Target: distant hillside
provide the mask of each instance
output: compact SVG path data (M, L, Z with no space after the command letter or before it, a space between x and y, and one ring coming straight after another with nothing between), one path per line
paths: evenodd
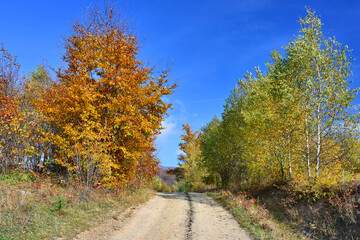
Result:
M159 166L160 170L160 172L156 175L158 176L167 184L170 186L176 183L175 177L170 175L166 173L166 170L170 169L174 169L176 167L163 166Z
M169 169L173 169L176 167L162 166L160 165L159 167L160 169L165 171Z

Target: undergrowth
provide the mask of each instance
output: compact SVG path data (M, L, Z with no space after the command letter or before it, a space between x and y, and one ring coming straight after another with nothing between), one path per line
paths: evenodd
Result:
M291 182L284 185L276 185L247 189L248 195L244 192L234 195L229 191L224 191L208 193L224 206L232 213L242 226L250 232L255 239L296 239L300 238L317 239L360 239L360 182L358 174L346 176L339 182L331 184L325 184L320 182L316 182L311 185L301 185L298 183Z
M305 195L301 192L291 192L281 189L274 189L262 195L261 200L266 206L269 211L280 221L287 222L306 236L312 239L359 239L360 233L359 222L360 224L360 217L359 213L360 207L360 196L356 189L344 189L341 191L337 191L327 194L323 193L324 197L320 198L314 194Z
M72 187L60 184L53 179L47 176L40 176L34 173L28 172L24 173L18 172L13 172L6 175L0 175L0 240L31 239L51 239L60 238L71 239L79 233L94 226L100 222L122 212L129 207L144 202L152 195L152 191L146 188L138 189L107 190L102 188L94 189L91 193L88 201L81 201L78 196L78 191Z
M257 203L256 199L248 197L246 193L241 193L234 195L229 191L218 191L216 192L208 192L208 195L215 199L219 203L233 214L234 217L245 230L251 235L253 239L275 239L273 240L282 239L287 239L292 240L301 239L305 239L300 233L296 233L290 226L280 222L276 220L271 215L264 205Z

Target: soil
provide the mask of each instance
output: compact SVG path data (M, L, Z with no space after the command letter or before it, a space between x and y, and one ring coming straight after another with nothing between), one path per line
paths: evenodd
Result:
M128 220L120 230L115 233L110 239L116 240L131 239L162 239L166 240L175 239L198 240L202 239L206 240L213 239L242 239L246 240L250 239L246 233L239 226L231 214L224 209L208 196L200 193L160 193L154 199L135 211L133 216Z
M112 230L106 234L102 233L89 232L78 239L108 239L115 240L136 239L141 240L146 239L169 240L174 239L195 240L236 239L249 240L251 239L247 234L238 224L232 215L207 195L199 193L158 193L157 196L148 202L127 213L132 215L118 220L117 224L111 226Z

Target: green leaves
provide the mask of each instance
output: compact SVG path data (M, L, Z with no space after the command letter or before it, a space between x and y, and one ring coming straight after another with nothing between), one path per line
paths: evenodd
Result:
M184 172L184 179L185 183L189 185L191 191L198 187L199 184L201 184L202 177L204 176L204 172L200 164L200 152L201 154L200 148L199 137L202 135L197 131L192 131L190 125L186 124L183 124L183 130L186 132L180 136L182 141L179 145L181 150L184 154L180 154L178 158L182 163L179 170Z
M300 19L301 29L297 37L284 47L285 51L283 55L275 50L270 54L271 62L267 64L267 72L261 72L259 68L255 68L255 76L248 72L232 91L226 102L222 116L222 120L215 118L206 126L202 130L204 134L200 137L203 164L209 171L221 175L222 180L229 181L235 181L239 184L257 184L265 185L277 182L285 183L292 180L298 184L313 184L315 179L317 184L325 184L333 182L340 178L342 170L348 170L349 162L354 162L354 155L346 154L354 151L354 143L359 141L353 137L357 135L356 122L359 116L354 110L353 102L359 89L351 89L348 80L351 75L351 52L347 46L343 46L333 38L325 37L322 31L322 22L315 12L308 9L306 18Z

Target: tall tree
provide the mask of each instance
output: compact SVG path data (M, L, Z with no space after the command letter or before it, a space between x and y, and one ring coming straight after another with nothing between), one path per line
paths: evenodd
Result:
M16 137L16 133L14 132L13 125L17 121L15 119L18 113L18 107L17 84L19 80L19 72L20 66L17 62L16 57L8 52L2 45L0 51L0 167L3 172L11 168L18 167L19 157L16 153L16 145L18 144L18 140Z
M47 70L42 65L38 65L36 70L31 71L28 76L21 85L20 104L21 117L18 120L19 127L21 131L18 137L22 139L23 147L22 152L24 156L24 164L29 168L36 170L40 170L45 164L54 164L51 162L52 146L53 146L47 137L47 135L52 129L50 125L39 111L35 107L36 102L42 98L42 94L50 87L52 80Z
M225 135L221 125L221 122L216 115L208 124L201 129L202 133L200 138L201 160L201 165L206 169L209 174L213 175L221 180L217 182L218 186L220 181L222 187L228 187L229 182L234 169L233 169L231 164L228 164L227 159L228 155L226 153L229 148L226 147L226 135Z
M72 35L65 39L65 54L63 59L67 64L67 68L57 71L58 81L46 92L44 100L37 105L46 117L57 127L57 134L54 138L60 150L59 162L64 164L74 171L78 169L97 171L101 170L104 181L111 187L115 187L134 178L139 164L139 159L156 162L148 150L154 148L153 143L161 127L161 122L171 105L162 101L162 96L172 94L175 85L168 86L168 70L164 71L155 77L154 68L145 66L138 58L140 46L134 35L127 27L126 23L117 14L114 7L108 4L104 9L94 7L89 13L86 22L76 22L72 27L73 31Z
M336 143L341 137L339 129L344 128L348 130L353 126L354 115L352 104L358 90L349 88L349 78L352 74L351 69L351 64L353 61L350 54L351 52L347 46L343 46L333 38L329 38L325 37L322 31L322 23L319 17L315 15L315 12L308 9L308 14L304 19L300 19L301 30L296 40L292 41L286 49L289 72L296 83L298 87L298 91L302 93L302 99L304 114L304 122L306 131L306 135L308 174L311 175L310 166L310 158L311 146L310 141L314 138L315 154L315 177L319 178L322 166L325 168L324 157L338 146ZM340 160L338 155L334 160Z
M183 153L179 155L179 160L183 163L179 166L184 169L184 179L189 186L192 191L196 185L201 182L203 174L200 163L200 148L199 135L200 135L199 131L192 131L190 125L186 124L183 124L183 130L186 132L180 136L182 141L179 145L180 149Z

